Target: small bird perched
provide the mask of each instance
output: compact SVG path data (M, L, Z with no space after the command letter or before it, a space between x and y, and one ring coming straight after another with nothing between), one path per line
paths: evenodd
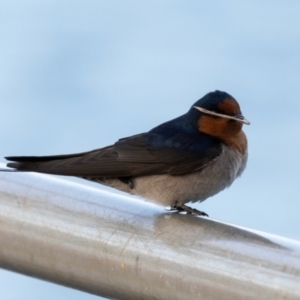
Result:
M6 165L19 171L29 171L59 175L74 176L97 182L131 194L138 195L164 206L171 206L172 210L182 211L207 216L205 213L184 205L189 202L203 201L230 186L236 177L240 176L245 168L247 160L247 139L242 129L243 124L250 124L242 114L238 102L230 95L221 91L216 91L207 94L195 103L186 114L158 126L148 132L121 139L114 144L103 148L76 154L34 157L35 156L19 156L5 157L12 162Z

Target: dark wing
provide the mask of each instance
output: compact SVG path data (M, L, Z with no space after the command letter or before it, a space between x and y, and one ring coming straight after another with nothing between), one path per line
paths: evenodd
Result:
M177 134L168 137L154 132L150 132L122 139L110 146L88 152L68 155L64 155L37 157L5 157L14 163L8 163L7 166L22 171L30 171L61 175L67 175L83 177L87 176L108 177L130 177L146 175L163 174L167 174L178 175L200 170L210 161L218 157L222 150L220 142L200 133L187 135Z

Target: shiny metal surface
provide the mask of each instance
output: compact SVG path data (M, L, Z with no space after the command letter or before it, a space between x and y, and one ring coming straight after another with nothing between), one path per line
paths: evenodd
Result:
M166 212L163 208L127 197L119 195L96 189L60 180L50 176L31 173L16 173L0 172L0 267L99 295L116 299L292 299L300 299L300 242L295 241L218 222L211 219L188 215Z

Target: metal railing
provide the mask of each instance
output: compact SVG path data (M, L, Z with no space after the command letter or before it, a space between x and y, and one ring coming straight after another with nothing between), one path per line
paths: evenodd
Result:
M161 207L121 195L92 188L44 175L32 173L0 172L0 267L105 297L117 299L235 299L300 299L300 242L223 223L211 219L182 214L166 212Z

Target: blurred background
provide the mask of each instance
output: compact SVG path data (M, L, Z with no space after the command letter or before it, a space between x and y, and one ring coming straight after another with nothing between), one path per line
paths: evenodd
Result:
M80 152L102 147L114 143L117 139L147 131L156 125L185 113L195 101L208 92L218 89L232 94L239 102L245 117L251 121L251 125L243 127L249 139L249 159L246 171L230 188L196 207L208 213L211 218L300 240L299 194L300 164L299 152L300 144L300 103L299 99L300 77L300 1L259 1L218 0L208 1L175 0L169 1L113 1L90 0L86 1L58 1L16 0L12 1L1 1L0 20L0 99L1 107L0 130L0 161L5 162L4 155L47 155ZM0 299L61 299L90 300L98 297L6 271L0 269ZM104 188L100 185L78 180L78 182Z

